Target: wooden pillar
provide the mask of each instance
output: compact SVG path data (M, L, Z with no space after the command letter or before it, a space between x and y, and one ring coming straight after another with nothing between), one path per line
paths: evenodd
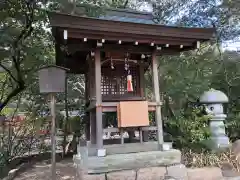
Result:
M103 129L102 110L101 106L102 102L101 87L101 62L100 51L101 50L97 49L95 51L95 83L96 101L96 129L97 147L98 149L102 149L103 147Z
M159 147L160 148L162 149L163 141L163 129L162 125L161 108L160 96L159 87L158 69L158 62L156 54L156 52L155 50L152 54L152 75L153 83L154 99L157 104L156 108L155 117L156 122L157 126L157 135Z
M89 90L90 90L89 94L90 100L90 104L94 99L95 101L95 64L93 64L93 62L91 58L88 59L89 67Z
M89 74L87 72L85 75L85 107L86 109L89 105L89 89L90 91L89 84L89 76L88 78ZM89 112L85 112L85 117L84 119L86 123L85 132L87 141L91 140L90 139L90 116ZM89 71L89 68L88 69Z
M140 94L143 100L145 97L146 99L145 94L145 84L144 79L145 81L144 74L144 68L142 64L141 63L139 67L140 79Z
M91 144L96 144L96 130L97 132L96 127L96 113L92 111L90 113L90 140Z
M142 99L146 99L146 95L145 82L144 72L144 68L143 64L140 64L139 68L140 74L140 92ZM149 140L148 135L148 131L141 131L141 129L139 133L141 138L140 142L141 141L147 142Z
M91 106L95 97L95 91L94 87L95 79L94 70L95 68L91 57L89 56L87 57L88 69L88 75L87 73L88 79L87 77L88 85L88 106ZM95 111L91 110L87 114L88 117L87 117L89 121L90 139L91 144L96 144L96 115Z
M90 135L91 137L90 132L91 132L90 127L91 127L90 122L90 113L88 112L85 113L85 118L84 119L86 122L85 132L86 136L86 140L89 141L90 141Z

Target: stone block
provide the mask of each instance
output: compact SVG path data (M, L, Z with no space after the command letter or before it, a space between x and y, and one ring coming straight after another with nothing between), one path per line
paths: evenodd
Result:
M138 172L138 176L137 180L163 180L166 173L166 168L164 167L154 167L150 168L144 168L139 170Z
M240 140L236 140L232 145L231 150L231 152L235 155L238 162L240 162Z
M96 175L96 174L91 175L87 174L89 175L84 175L82 179L78 179L76 180L82 180L83 179L84 180L105 180L105 174L100 174Z
M185 165L180 164L178 165L170 166L166 168L167 170L167 175L174 178L181 180L188 180L187 169L185 166Z
M74 178L70 176L64 176L60 178L62 179L60 180L72 180Z
M240 172L237 172L233 165L234 164L232 164L228 162L225 162L221 164L222 175L225 177L235 177L239 176L238 177L240 176Z
M136 171L130 170L126 171L122 171L109 173L107 175L107 180L135 180L136 178Z
M239 180L240 178L240 176L236 177L224 178L224 180Z
M210 168L200 168L192 169L188 169L188 176L189 180L221 180L223 179L222 172L220 168L212 167L213 168L208 167Z
M181 152L178 150L172 150L174 149L167 151L153 151L136 153L122 154L108 155L105 157L89 157L88 160L88 173L94 174L101 173L113 172L117 171L126 170L138 169L150 167L154 167L167 166L172 164L176 164L180 163L181 159Z

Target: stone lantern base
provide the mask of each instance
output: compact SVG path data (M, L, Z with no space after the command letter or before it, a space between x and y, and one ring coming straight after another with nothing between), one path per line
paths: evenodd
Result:
M214 151L223 151L230 147L229 138L225 136L226 137L212 137L208 140L205 143L208 148Z

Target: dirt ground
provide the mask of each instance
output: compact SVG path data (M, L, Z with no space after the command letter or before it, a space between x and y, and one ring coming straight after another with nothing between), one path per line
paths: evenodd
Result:
M33 167L22 173L15 178L15 180L51 180L51 165L47 162L42 162L34 165L33 166ZM67 160L65 160L58 163L57 164L57 180L73 180L75 175L75 169L73 166L73 160L71 159Z

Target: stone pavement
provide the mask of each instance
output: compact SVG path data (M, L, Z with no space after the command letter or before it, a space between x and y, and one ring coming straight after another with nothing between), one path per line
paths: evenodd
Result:
M138 171L132 171L134 170L126 171L112 172L112 173L97 175L85 175L83 180L142 180L158 180L173 179L174 176L176 180L240 180L240 177L223 177L222 172L220 168L204 168L188 169L183 165L174 165L176 166L164 167L156 167L139 169ZM16 177L15 180L51 180L50 174L50 170L51 166L49 164L42 162L44 163L39 163L35 165L30 169ZM74 180L76 173L72 160L68 160L62 161L57 164L57 180Z

